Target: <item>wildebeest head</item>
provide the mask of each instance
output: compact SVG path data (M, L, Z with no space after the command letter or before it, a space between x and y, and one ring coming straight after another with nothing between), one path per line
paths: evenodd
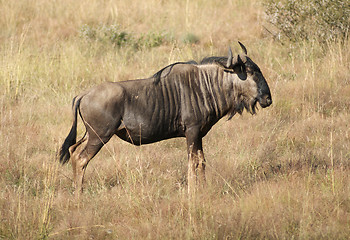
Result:
M260 106L263 108L270 106L272 104L272 100L270 90L268 85L260 69L247 55L247 51L244 45L239 42L244 54L239 54L234 58L230 47L226 63L224 63L221 57L220 64L224 67L224 71L230 74L230 78L232 79L234 83L237 87L235 89L240 91L238 94L239 98L241 99L244 106L248 111L254 114L256 107L256 103L259 102ZM240 112L244 109L237 109L236 112Z

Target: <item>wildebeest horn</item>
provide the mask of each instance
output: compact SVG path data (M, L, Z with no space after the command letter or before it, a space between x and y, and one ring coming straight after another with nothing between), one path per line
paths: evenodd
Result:
M242 56L238 54L237 57L233 58L232 63L232 65L230 66L235 67L237 65L239 65L245 62L246 59L245 56ZM243 61L242 59L243 57Z
M238 56L240 59L241 63L246 63L247 59L246 55L238 55Z
M228 57L228 58L226 66L228 68L231 66L233 58L233 56L231 48L229 46Z
M238 40L238 42L240 45L245 55L247 55L247 50L245 46L240 42Z

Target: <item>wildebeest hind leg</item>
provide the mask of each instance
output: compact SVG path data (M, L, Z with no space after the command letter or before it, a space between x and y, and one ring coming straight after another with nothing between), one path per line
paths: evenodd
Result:
M87 166L89 162L99 151L102 147L104 143L100 141L102 140L94 134L90 134L88 132L84 140L80 142L78 146L75 146L75 150L72 154L72 160L73 172L75 187L75 194L78 198L79 194L83 191L83 183L85 171ZM106 143L109 139L109 138L105 141Z
M77 170L76 172L77 164L77 159L84 148L85 148L86 144L87 136L83 136L85 137L83 138L69 148L69 152L70 152L72 166L73 172L74 187L76 188L76 176Z

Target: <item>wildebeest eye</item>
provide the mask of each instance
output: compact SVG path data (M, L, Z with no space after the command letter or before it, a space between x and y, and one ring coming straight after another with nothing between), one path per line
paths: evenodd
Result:
M250 74L254 74L254 70L252 68L248 67L246 68L246 72Z

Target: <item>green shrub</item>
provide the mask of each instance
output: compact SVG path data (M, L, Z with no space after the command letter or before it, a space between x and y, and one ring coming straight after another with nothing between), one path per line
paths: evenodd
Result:
M151 48L159 46L166 42L167 38L166 34L153 32L142 34L138 37L134 35L122 30L116 25L103 25L94 27L87 25L83 25L80 29L79 33L80 37L88 41L95 41L106 44L111 44L117 47L129 46L133 47L137 49L144 48Z
M182 38L182 42L186 44L195 44L199 43L200 40L198 36L192 33L189 33L185 34Z
M119 27L115 25L110 25L112 26L102 26L100 31L102 35L102 39L101 40L107 39L109 41L113 44L119 47L126 45L131 42L132 42L132 36L126 32L125 31L121 31Z
M316 39L323 42L330 40L334 40L339 38L343 39L348 36L350 25L350 0L293 0L266 0L266 8L267 20L277 28L279 34L293 41Z
M96 37L96 30L88 25L84 25L80 28L79 35L80 37L87 40L95 39Z
M144 47L149 48L157 47L161 45L166 42L166 35L163 33L149 32L151 33L143 34L138 38L137 38L135 42L135 46L136 48L140 48Z
M119 47L132 43L133 39L131 35L124 31L121 31L119 27L115 25L112 25L108 26L104 25L96 27L94 27L87 25L83 25L80 30L80 37L88 41L96 41L105 43L109 43Z

